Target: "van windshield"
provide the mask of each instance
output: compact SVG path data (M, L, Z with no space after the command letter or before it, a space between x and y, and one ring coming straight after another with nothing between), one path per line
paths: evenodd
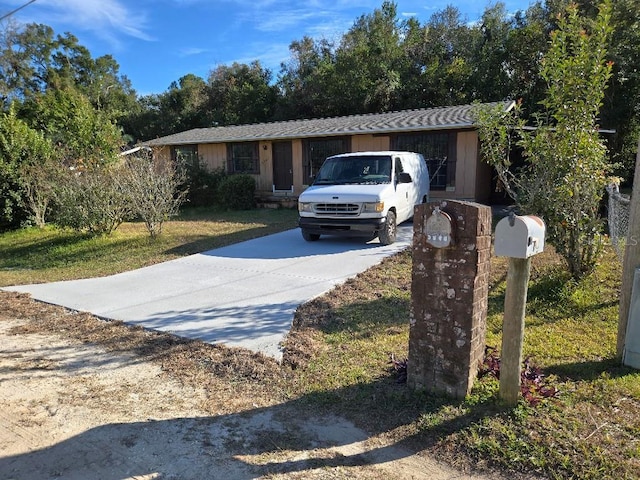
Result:
M363 184L378 184L391 183L391 168L392 162L390 156L355 156L351 157L336 157L327 159L322 166L313 185Z

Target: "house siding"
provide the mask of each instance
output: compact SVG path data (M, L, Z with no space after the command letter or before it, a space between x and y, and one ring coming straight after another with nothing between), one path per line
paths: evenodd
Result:
M458 160L456 173L456 194L454 198L465 199L473 199L475 195L476 176L477 170L477 133L475 132L459 132L457 140L457 144ZM461 184L461 189L457 188L458 180Z
M436 199L440 198L444 199L473 200L479 200L476 195L476 191L478 167L478 136L476 131L457 131L456 150L457 156L456 163L455 186L451 189L431 192L430 197Z
M256 189L259 191L271 191L273 182L273 157L272 142L266 141L261 141L259 144L260 175L252 175L256 182Z
M220 168L226 169L226 144L198 144L198 154L202 162L208 169L213 170Z
M390 150L390 137L385 135L359 135L351 137L351 149L353 152L364 151L383 151Z
M306 188L303 184L303 144L302 140L298 139L292 142L293 168L294 190L294 195L299 195Z
M491 199L493 190L493 168L489 165L479 159L480 144L478 139L476 144L477 154L478 158L477 163L476 184L475 187L475 201L483 203L489 203Z

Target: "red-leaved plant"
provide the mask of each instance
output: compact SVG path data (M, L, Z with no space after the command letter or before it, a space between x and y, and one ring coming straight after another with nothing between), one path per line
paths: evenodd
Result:
M523 368L521 372L521 384L520 388L522 396L530 406L536 406L544 399L558 397L559 391L556 387L548 385L544 374L541 368L535 364L531 358L527 357L523 363ZM487 346L485 350L485 355L484 360L479 369L478 376L481 377L488 375L493 376L498 379L500 378L500 359L497 348Z

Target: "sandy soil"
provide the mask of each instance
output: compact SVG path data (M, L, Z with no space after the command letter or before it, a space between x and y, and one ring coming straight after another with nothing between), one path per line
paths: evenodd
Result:
M220 405L212 407L208 390L178 380L159 363L130 351L106 349L101 345L80 342L63 332L50 333L24 328L31 320L0 312L0 479L203 479L304 478L341 479L346 478L379 479L486 479L490 477L463 475L426 456L412 453L386 443L382 437L370 436L344 419L333 416L319 416L308 412L298 403L253 404L249 393L232 389L216 398Z

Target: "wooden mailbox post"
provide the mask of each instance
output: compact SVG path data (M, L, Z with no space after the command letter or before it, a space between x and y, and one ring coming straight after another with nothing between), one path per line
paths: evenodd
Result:
M512 214L500 221L496 227L494 248L496 256L506 256L510 258L508 268L505 301L500 373L500 383L499 396L508 405L515 406L518 401L520 390L520 374L522 362L522 352L528 284L530 273L531 257L544 250L545 224L540 218L532 216L516 216Z

